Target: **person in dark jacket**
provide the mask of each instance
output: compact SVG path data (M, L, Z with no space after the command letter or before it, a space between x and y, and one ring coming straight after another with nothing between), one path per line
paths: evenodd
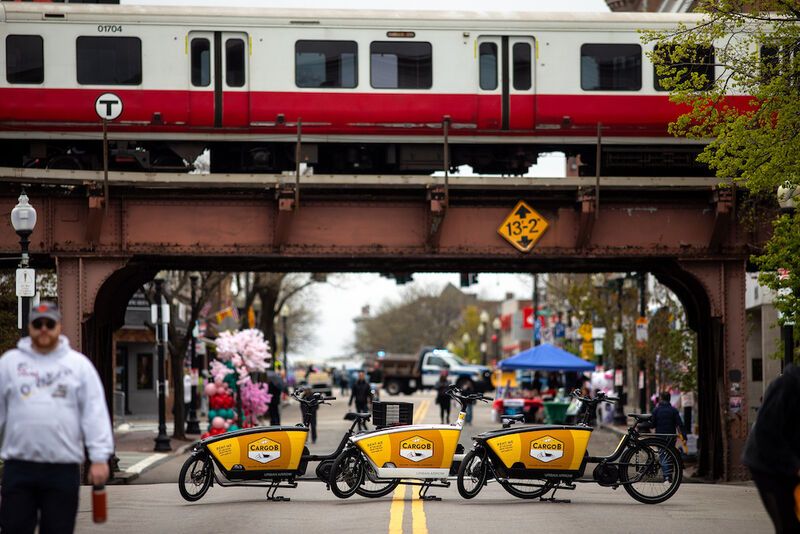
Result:
M774 525L776 534L800 532L800 522L797 517L795 496L800 482L800 402L800 368L789 364L784 370L783 374L772 382L765 393L756 421L749 434L744 450L743 463L749 468L763 503Z
M317 437L317 417L318 405L311 406L301 402L300 409L301 407L301 413L304 423L306 423L310 429L312 443L316 443ZM312 388L309 387L303 390L302 398L309 399L315 394Z
M269 378L268 386L268 393L272 396L268 406L268 412L270 419L270 425L276 426L281 424L280 411L281 395L287 389L280 375L273 372Z
M358 378L352 387L351 394L348 404L350 407L355 400L356 412L361 413L365 413L369 412L368 403L372 395L370 384L366 380L364 371L360 371L358 374ZM359 420L358 424L359 430L366 430L367 426L365 421Z
M437 391L436 402L440 407L440 418L442 424L447 424L449 420L451 408L451 398L446 392L450 384L448 377L448 370L442 370L439 379L435 385L436 391Z
M667 434L675 434L678 428L682 436L686 441L686 433L682 419L677 409L670 404L670 392L662 392L660 395L660 401L652 413L653 428L656 433Z

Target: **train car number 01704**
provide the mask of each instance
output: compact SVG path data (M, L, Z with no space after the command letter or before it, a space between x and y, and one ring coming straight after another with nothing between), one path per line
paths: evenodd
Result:
M100 33L120 33L123 31L121 25L98 25L96 30Z

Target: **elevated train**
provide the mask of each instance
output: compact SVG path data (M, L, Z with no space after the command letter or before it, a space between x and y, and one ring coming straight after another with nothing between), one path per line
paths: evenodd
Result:
M593 173L598 127L602 123L603 173L624 175L695 174L708 172L693 161L700 147L669 136L666 126L682 112L661 87L637 30L673 28L678 22L696 23L697 15L358 11L293 10L232 8L159 7L1 3L0 16L0 166L93 169L102 168L102 124L94 106L99 96L110 92L122 101L122 114L108 124L111 169L182 170L204 150L210 150L212 172L279 172L295 168L297 138L301 139L300 157L318 173L426 173L443 169L446 137L451 169L467 163L478 173L523 174L541 153L558 151L581 156L584 173ZM712 78L715 68L711 49L706 64L692 66Z

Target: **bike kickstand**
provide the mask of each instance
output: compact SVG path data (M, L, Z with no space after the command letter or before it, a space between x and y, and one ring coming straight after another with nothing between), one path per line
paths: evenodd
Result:
M554 503L571 503L571 499L556 499L555 494L559 487L554 488L550 497L543 497L545 496L540 497L540 501Z
M280 484L279 481L278 483L274 483L270 485L267 491L266 497L268 501L277 502L288 502L292 499L282 496L276 496L275 494Z
M427 501L440 501L443 500L439 497L431 495L426 495L431 486L431 482L424 482L419 492L418 496L420 500Z

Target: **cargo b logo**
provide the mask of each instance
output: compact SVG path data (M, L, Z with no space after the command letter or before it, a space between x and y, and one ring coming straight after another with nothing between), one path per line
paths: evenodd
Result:
M248 458L256 461L260 463L265 464L280 458L281 454L281 447L279 443L267 438L263 438L256 441L249 443L247 447L248 451Z
M530 456L535 459L546 463L563 457L564 453L564 443L548 435L538 439L531 441L530 448Z
M419 436L415 436L400 442L400 456L412 461L417 462L433 457L433 443L430 441Z

